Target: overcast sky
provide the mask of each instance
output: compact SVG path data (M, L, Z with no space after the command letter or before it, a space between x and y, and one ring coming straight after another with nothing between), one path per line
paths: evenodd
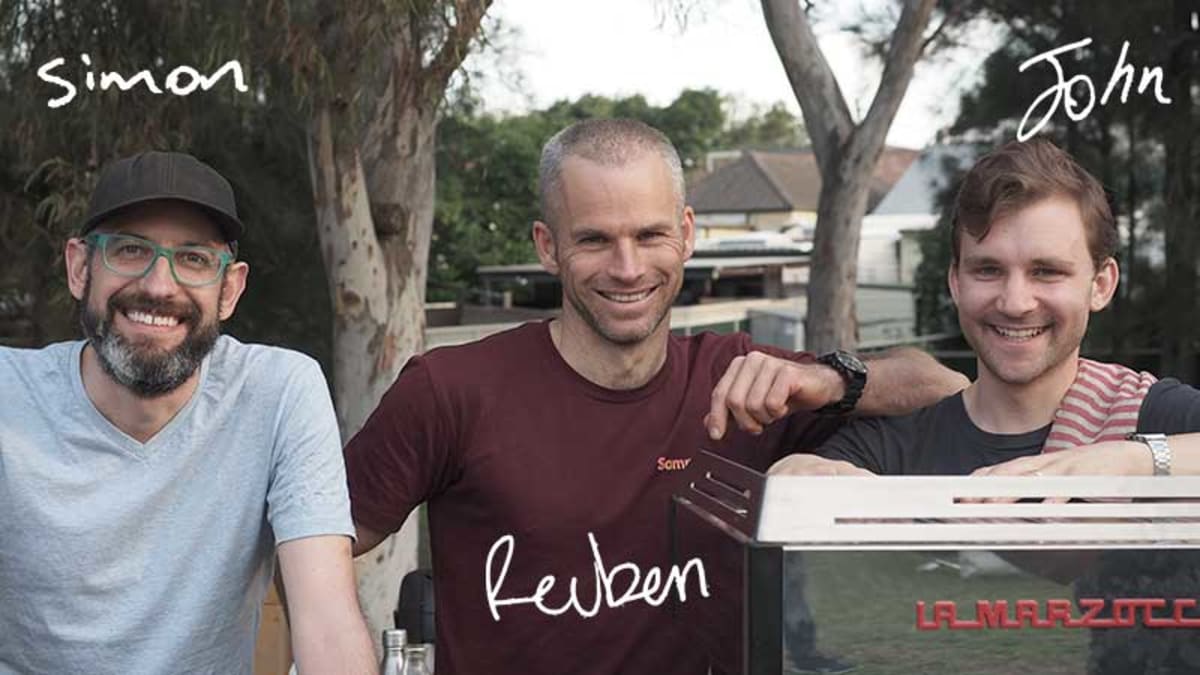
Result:
M483 74L479 81L486 109L520 111L588 93L610 96L643 95L653 104L666 105L685 88L711 87L738 100L737 116L747 115L755 104L765 107L781 101L800 114L766 28L759 0L697 0L685 30L664 14L662 0L496 0L491 13L515 33L497 40L504 48L502 58L491 52L469 58L467 67ZM994 41L984 38L971 40L976 46L934 63L920 63L888 138L890 144L919 148L931 141L937 130L952 121L961 89L975 82L978 66ZM878 68L861 58L853 38L828 23L818 29L821 45L857 118L866 109L878 80ZM854 11L860 2L840 2L841 11Z

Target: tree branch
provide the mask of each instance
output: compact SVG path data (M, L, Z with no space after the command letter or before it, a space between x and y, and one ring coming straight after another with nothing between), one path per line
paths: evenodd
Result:
M931 46L944 31L945 28L952 22L957 20L961 5L956 5L947 10L942 20L934 30L922 43L920 51L922 54Z
M850 155L854 161L861 161L873 164L899 107L913 75L915 63L920 56L924 43L923 35L936 1L932 0L907 0L892 38L880 83L867 114L854 133Z
M796 0L762 0L764 16L769 31L803 115L822 176L827 176L833 171L841 149L849 140L854 130L854 124L848 106L832 71L821 51L808 19Z
M467 54L470 42L476 35L483 18L491 4L492 0L454 0L456 21L447 33L446 38L436 54L424 70L424 93L428 96L437 96L439 100L448 85L449 79L461 64Z

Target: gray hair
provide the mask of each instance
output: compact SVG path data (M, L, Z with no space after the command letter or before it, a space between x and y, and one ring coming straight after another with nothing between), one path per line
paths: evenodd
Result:
M542 217L548 224L554 225L560 200L562 164L567 157L578 157L609 167L622 166L648 152L656 152L665 163L670 173L678 212L682 213L685 196L683 171L678 152L664 133L642 122L631 119L589 119L576 122L560 131L548 140L543 148L539 165L539 198Z

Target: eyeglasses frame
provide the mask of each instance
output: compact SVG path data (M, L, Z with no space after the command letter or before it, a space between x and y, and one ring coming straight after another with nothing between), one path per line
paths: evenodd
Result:
M124 278L137 279L145 277L153 268L160 256L166 258L174 281L180 285L191 288L197 288L209 286L220 281L229 265L237 259L229 252L198 245L188 245L176 247L167 247L140 236L124 233L94 232L85 236L84 240L90 246L100 249L101 259L106 269ZM131 238L146 244L153 248L154 254L141 274L132 275L114 269L107 259L106 246L108 241L117 237ZM201 249L213 252L218 256L220 264L216 274L211 281L195 284L182 281L175 269L174 254L182 249Z

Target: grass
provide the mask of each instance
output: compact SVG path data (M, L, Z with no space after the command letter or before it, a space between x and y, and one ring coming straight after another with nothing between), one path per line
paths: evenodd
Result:
M856 675L958 674L1008 675L1012 673L1037 673L1041 675L1066 675L1086 672L1088 631L1084 629L997 629L969 631L917 631L915 601L955 600L962 618L974 619L975 600L1073 598L1072 588L1029 576L961 578L954 569L940 568L932 572L918 571L919 566L934 556L936 552L813 552L804 553L808 572L807 596L816 620L818 649L857 664ZM936 551L937 557L952 557L953 553Z

